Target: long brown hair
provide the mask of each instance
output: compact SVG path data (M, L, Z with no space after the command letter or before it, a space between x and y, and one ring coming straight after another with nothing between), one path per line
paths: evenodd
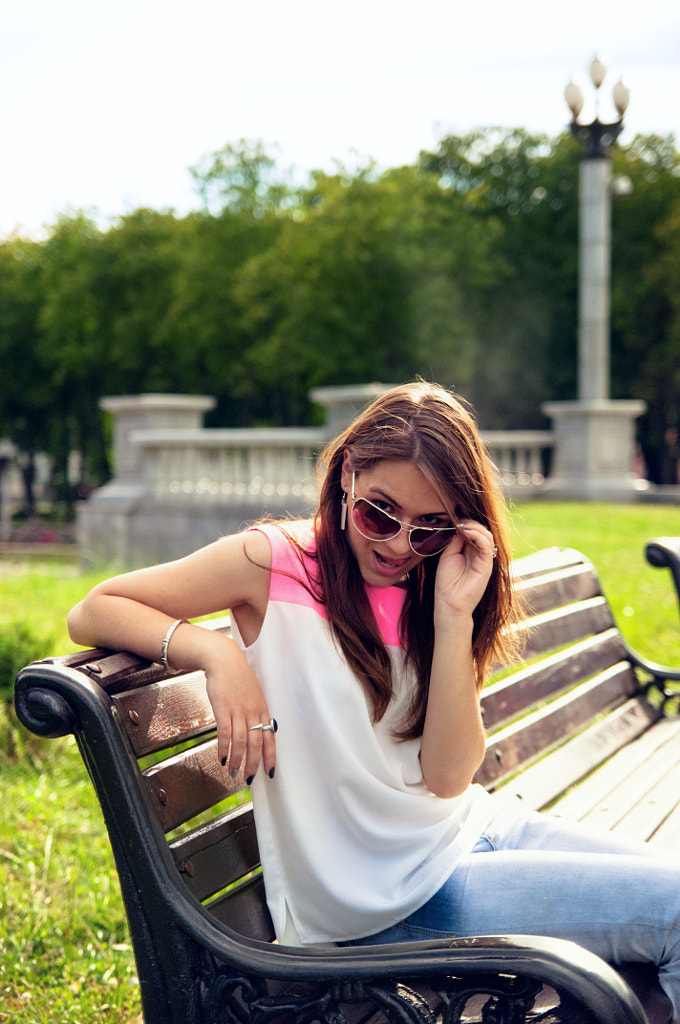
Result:
M392 670L390 656L382 640L367 597L358 566L340 526L342 460L348 450L351 471L367 470L382 460L409 461L417 466L440 496L453 522L467 518L483 523L492 533L498 551L489 583L473 615L473 654L479 690L494 659L503 660L513 642L508 626L518 613L511 580L507 513L495 469L481 441L468 405L438 385L417 381L393 389L379 397L325 450L320 464L323 480L315 522L316 536L317 588L326 606L333 632L342 652L372 701L374 721L383 717L392 696ZM426 710L434 641L434 584L439 557L425 558L409 575L406 599L399 628L408 658L416 670L417 686L409 717L397 734L404 739L421 736Z

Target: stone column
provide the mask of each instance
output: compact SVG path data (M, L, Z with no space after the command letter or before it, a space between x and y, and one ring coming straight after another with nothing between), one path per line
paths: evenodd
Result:
M579 278L578 371L578 397L582 402L608 400L610 379L609 358L611 211L611 162L607 156L582 159L580 166Z
M379 396L392 389L395 385L390 384L373 383L372 384L320 387L311 389L309 395L312 401L322 405L326 412L325 431L329 441L336 437L355 419L358 414Z
M133 396L105 397L100 400L100 407L114 416L113 431L113 479L94 492L87 502L81 503L78 510L77 533L81 560L86 564L105 564L123 569L155 560L151 551L146 559L134 550L131 535L131 523L146 497L147 485L143 478L142 465L143 452L139 445L133 443L131 435L136 431L155 428L202 428L203 414L216 405L214 397L170 394L142 394Z
M113 416L113 462L114 478L116 482L141 481L142 453L141 448L130 440L134 431L146 429L196 429L202 427L204 414L215 406L216 400L210 396L150 393L138 395L101 398L99 406Z

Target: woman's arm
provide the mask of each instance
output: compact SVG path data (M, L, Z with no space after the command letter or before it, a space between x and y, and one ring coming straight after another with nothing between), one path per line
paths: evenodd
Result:
M476 523L467 523L440 556L435 589L435 641L427 707L421 747L421 765L425 783L434 794L443 797L454 797L465 791L482 761L485 753L485 738L472 651L473 612L484 592L493 568L493 539L488 530Z
M154 661L160 661L163 641L171 622L230 609L247 643L252 643L259 631L268 601L271 555L269 543L263 534L256 532L228 537L180 560L121 575L96 586L68 615L69 636L78 644L128 650ZM227 759L229 771L237 771L247 747L246 776L255 775L261 756L268 774L275 768L275 744L272 732L248 731L250 726L269 722L271 716L260 684L239 647L221 633L184 623L176 628L168 645L167 658L173 669L204 670L218 728L218 757Z

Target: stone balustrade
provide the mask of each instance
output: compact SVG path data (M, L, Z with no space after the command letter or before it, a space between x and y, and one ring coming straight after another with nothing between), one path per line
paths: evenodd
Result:
M314 502L317 491L315 475L318 456L326 442L325 430L310 428L268 429L145 430L132 432L130 440L141 449L142 475L148 489L160 499L173 498L201 501L261 505L265 502L285 502L292 499Z
M276 429L253 429L145 430L131 432L130 441L139 448L142 477L148 491L159 497L258 505L268 501L284 502L292 497L314 502L317 492L316 463L328 437L325 430L310 428L280 428ZM553 443L553 435L547 431L482 431L482 436L498 469L504 488L509 490L535 488L544 482L546 455Z
M82 562L92 564L107 563L125 568L179 557L226 534L232 533L265 516L307 516L315 509L317 494L317 462L327 442L369 402L389 386L376 384L350 388L315 389L313 399L327 406L325 428L219 429L201 427L202 418L213 402L207 396L144 395L102 399L102 407L114 417L114 478L79 507L78 534ZM552 433L544 431L494 431L482 433L506 490L526 497L541 491L553 441Z
M544 482L550 462L555 438L551 431L528 430L519 431L481 431L482 437L499 472L504 488L509 490L540 487Z

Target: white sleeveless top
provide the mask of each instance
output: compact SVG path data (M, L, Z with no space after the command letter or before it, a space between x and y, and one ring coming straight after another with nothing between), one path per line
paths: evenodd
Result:
M444 800L430 793L424 783L419 761L420 739L398 742L392 734L408 705L414 682L398 639L398 623L405 596L403 588L366 586L371 606L392 659L395 695L385 716L374 725L365 693L335 644L324 609L298 580L305 577L297 551L278 526L257 527L269 538L273 554L269 602L259 637L244 651L264 690L270 712L278 721L276 777L271 781L260 767L252 786L256 825L268 905L279 942L291 945L347 940L371 934L396 923L421 906L438 890L495 815L495 800L475 784L459 797ZM314 543L311 523L285 525L310 549Z

